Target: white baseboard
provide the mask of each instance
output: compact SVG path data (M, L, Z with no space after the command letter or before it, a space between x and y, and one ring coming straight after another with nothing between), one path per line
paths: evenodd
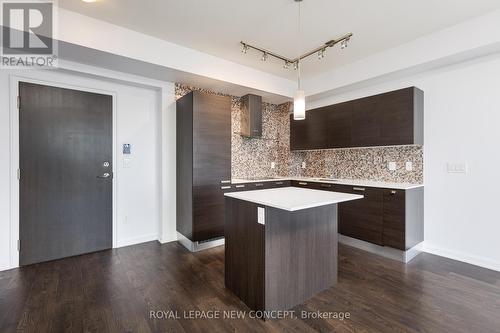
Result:
M158 236L155 232L155 234L143 235L144 236L133 237L119 240L118 239L116 248L122 247L139 244L141 243L153 241L158 240Z
M14 267L9 266L11 265L9 264L3 264L5 265L0 265L0 272L3 271L9 270L17 267L14 266Z
M459 261L489 269L497 271L500 271L500 262L492 260L482 257L467 254L435 246L431 244L424 242L422 249L423 252L425 252L436 255Z
M160 237L158 240L161 244L165 244L170 242L177 241L177 233L175 232L176 233L169 234L164 237Z

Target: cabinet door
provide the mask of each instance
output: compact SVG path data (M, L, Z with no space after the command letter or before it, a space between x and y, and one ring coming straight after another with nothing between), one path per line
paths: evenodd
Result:
M294 120L292 113L290 116L290 148L293 152L293 150L304 150L308 149L307 146L307 125L306 120Z
M414 143L414 106L413 102L414 88L410 88L386 93L380 96L377 111L379 116L381 136L380 137L380 145L405 145Z
M366 147L379 145L380 137L381 133L379 117L377 110L377 107L379 96L374 96L353 101L352 104L353 109L352 112L351 141L351 147Z
M405 237L405 191L401 190L384 190L383 201L383 241L384 245L402 250L406 250Z
M224 192L233 190L231 189L221 189L227 187L232 188L231 186L221 185L205 185L203 186L193 186L193 237L192 241L201 241L221 237L224 235Z
M339 233L354 238L362 240L379 245L383 245L382 231L383 229L383 194L382 190L374 188L352 187L347 187L335 186L335 191L364 195L363 199L356 200L339 204L339 213L338 217L339 225Z
M193 240L197 241L224 236L224 202L222 186L227 186L231 178L231 102L229 97L210 95L199 92L194 92L193 109Z
M346 102L328 107L328 114L326 123L328 124L328 128L327 132L328 138L328 148L343 148L351 146L351 129L352 107L352 103Z
M330 115L329 108L327 107L317 109L308 111L305 120L293 120L293 115L290 115L290 150L301 150L324 149L329 148L329 136L328 119Z
M329 135L328 120L330 113L329 107L323 107L318 109L312 110L307 112L306 122L307 132L306 139L307 145L307 149L324 149L328 148L329 142Z

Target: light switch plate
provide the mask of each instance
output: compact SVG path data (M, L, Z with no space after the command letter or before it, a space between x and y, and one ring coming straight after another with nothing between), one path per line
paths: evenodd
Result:
M258 216L258 220L256 221L260 224L265 225L265 208L261 207L258 207L257 210Z
M275 162L271 162L271 169L275 169L276 165Z
M306 167L306 162L305 161L301 163L303 164L301 165L302 169L305 169Z
M405 165L406 169L406 171L413 171L413 165L411 161L407 161Z
M395 171L397 166L396 163L397 162L389 162L388 165L388 169L391 171Z
M450 173L460 173L464 174L468 173L468 167L466 163L447 163L447 172Z

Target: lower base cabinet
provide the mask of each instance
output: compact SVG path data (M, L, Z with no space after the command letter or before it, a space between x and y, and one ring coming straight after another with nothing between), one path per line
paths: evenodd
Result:
M406 190L353 186L300 181L292 181L292 186L315 189L364 195L364 199L339 204L338 215L338 226L340 234L382 246L386 246L404 251L409 249L423 241L424 233L423 214L424 210L423 201L424 196L423 187L414 188Z
M375 188L354 187L346 186L335 187L334 191L346 193L359 194L364 196L364 199L339 204L339 233L354 238L362 240L379 245L384 245L383 238L383 195L382 190Z

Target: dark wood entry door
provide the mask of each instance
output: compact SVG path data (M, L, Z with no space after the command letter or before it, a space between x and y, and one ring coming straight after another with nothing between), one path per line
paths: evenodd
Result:
M19 118L20 126L20 265L25 265L112 248L112 96L21 82L19 86L20 102Z

